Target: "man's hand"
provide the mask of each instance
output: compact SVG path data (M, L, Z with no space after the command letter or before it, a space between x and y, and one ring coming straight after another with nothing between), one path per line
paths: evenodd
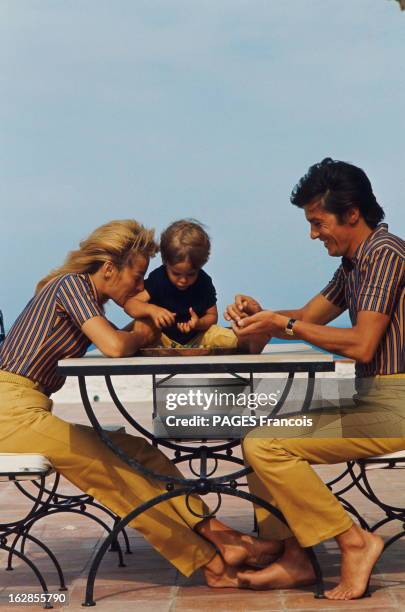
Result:
M177 323L177 328L183 333L188 333L196 328L197 324L198 324L199 318L192 308L191 306L189 309L190 317L189 321L181 323Z
M283 336L284 334L285 327L288 321L288 317L269 310L262 310L251 316L247 316L239 320L232 325L235 333L238 337L243 338L254 335L269 338L273 336L278 337Z
M235 296L235 302L227 307L224 313L224 318L229 321L237 322L249 316L260 312L263 310L260 304L253 298L249 296L239 294Z
M170 311L164 308L152 304L148 304L148 311L149 309L148 315L151 319L156 327L160 328L174 325L175 321L176 313Z

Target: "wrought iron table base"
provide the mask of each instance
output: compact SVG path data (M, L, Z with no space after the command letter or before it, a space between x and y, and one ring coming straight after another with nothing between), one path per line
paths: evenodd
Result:
M205 446L197 448L190 446L174 444L165 440L158 440L159 444L179 452L184 451L188 452L190 463L194 458L200 461L200 472L192 471L199 476L192 479L167 476L155 473L127 455L122 449L117 446L102 427L95 415L87 392L85 376L79 376L79 385L82 401L88 417L97 434L112 452L132 468L145 476L164 482L168 491L140 505L120 520L107 537L96 554L89 571L84 606L92 606L96 605L93 597L95 580L100 563L111 544L121 531L133 520L146 511L162 502L182 495L186 495L186 503L190 509L188 499L192 494L205 495L212 492L218 494L218 504L214 511L201 518L209 518L220 508L222 495L229 495L245 499L264 508L282 521L286 522L281 512L272 505L248 492L238 490L238 480L251 472L251 468L246 467L230 474L212 478L207 471L207 458L222 459L244 465L242 460L231 456L230 452L233 447L241 444L239 440L234 441L209 448ZM138 431L153 441L153 435L137 423L126 410L117 397L110 378L106 376L107 386L114 403L121 413ZM314 552L311 548L307 548L308 554L316 576L315 597L321 599L324 595L324 590L322 573ZM176 462L181 462L185 458L177 455ZM220 455L219 449L226 451L224 455Z

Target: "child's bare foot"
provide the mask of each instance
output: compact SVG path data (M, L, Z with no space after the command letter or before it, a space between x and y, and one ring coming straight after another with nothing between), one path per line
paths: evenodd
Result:
M245 564L257 567L258 566L267 565L279 557L283 550L283 543L276 540L262 540L246 534L243 534L226 526L215 519L212 519L197 526L197 531L216 546L224 560L227 564L234 567Z
M358 525L353 525L350 539L348 539L342 544L337 537L342 553L341 568L341 579L339 584L334 588L325 592L325 597L332 600L347 600L359 598L365 593L372 570L382 551L384 544L382 538L376 535L361 529Z
M240 586L256 590L279 589L286 589L313 584L316 580L315 574L309 558L305 550L300 547L296 541L288 540L286 543L284 552L278 560L262 570L254 571L238 572L237 576L240 582Z

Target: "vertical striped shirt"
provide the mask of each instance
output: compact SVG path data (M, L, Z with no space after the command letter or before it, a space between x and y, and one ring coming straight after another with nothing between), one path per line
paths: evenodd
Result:
M401 373L405 373L405 241L389 232L387 224L380 224L358 248L352 259L342 258L342 263L329 283L321 292L328 300L343 310L348 308L352 325L356 325L358 311L370 311L382 313L391 317L387 328L371 362L364 364L356 362L356 376L360 377Z
M58 360L69 357L79 357L84 355L91 342L81 330L82 325L93 316L104 316L102 306L98 303L96 293L88 274L66 274L53 279L42 288L40 292L31 299L10 330L0 348L0 369L20 375L39 383L48 395L60 389L65 381L65 377L58 375L56 371Z

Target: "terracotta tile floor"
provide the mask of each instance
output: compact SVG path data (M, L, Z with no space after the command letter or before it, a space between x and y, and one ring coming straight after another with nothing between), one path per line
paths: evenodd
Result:
M405 611L405 537L394 544L382 558L375 569L372 581L373 597L350 602L329 602L315 599L310 588L284 591L252 592L233 589L211 589L204 585L202 575L198 572L188 580L183 577L136 533L131 530L130 537L133 554L125 556L126 567L118 567L117 554L110 551L105 557L96 582L95 597L98 611L112 610L122 612L130 610L158 612L225 611L245 612L264 611L366 610L370 612ZM67 513L47 518L38 523L32 533L40 537L54 552L62 565L68 586L69 610L82 610L86 577L90 563L103 537L103 529L90 519ZM40 593L35 577L29 568L17 560L11 573L0 568L0 611L37 610L39 606L9 604L9 596L14 593ZM391 502L405 506L404 481L404 470L374 470L369 477L383 498ZM249 532L252 528L252 512L248 503L238 499L226 497L219 515L226 522L239 529ZM27 506L24 498L11 483L0 483L0 520L21 515ZM329 542L318 547L317 552L328 585L337 580L339 559L335 543ZM51 591L57 593L56 574L49 561L30 544L28 552L41 568ZM360 493L349 493L348 498L372 524L382 517L381 512L363 498ZM87 423L80 405L56 406L55 413L68 420ZM108 405L99 404L98 410L102 423L120 423ZM318 468L322 476L326 481L342 471L342 466ZM382 535L388 536L399 531L399 525L391 524L381 529ZM5 568L6 554L0 551L0 567ZM147 423L148 410L142 410L142 422ZM63 491L73 491L70 485L64 481Z

